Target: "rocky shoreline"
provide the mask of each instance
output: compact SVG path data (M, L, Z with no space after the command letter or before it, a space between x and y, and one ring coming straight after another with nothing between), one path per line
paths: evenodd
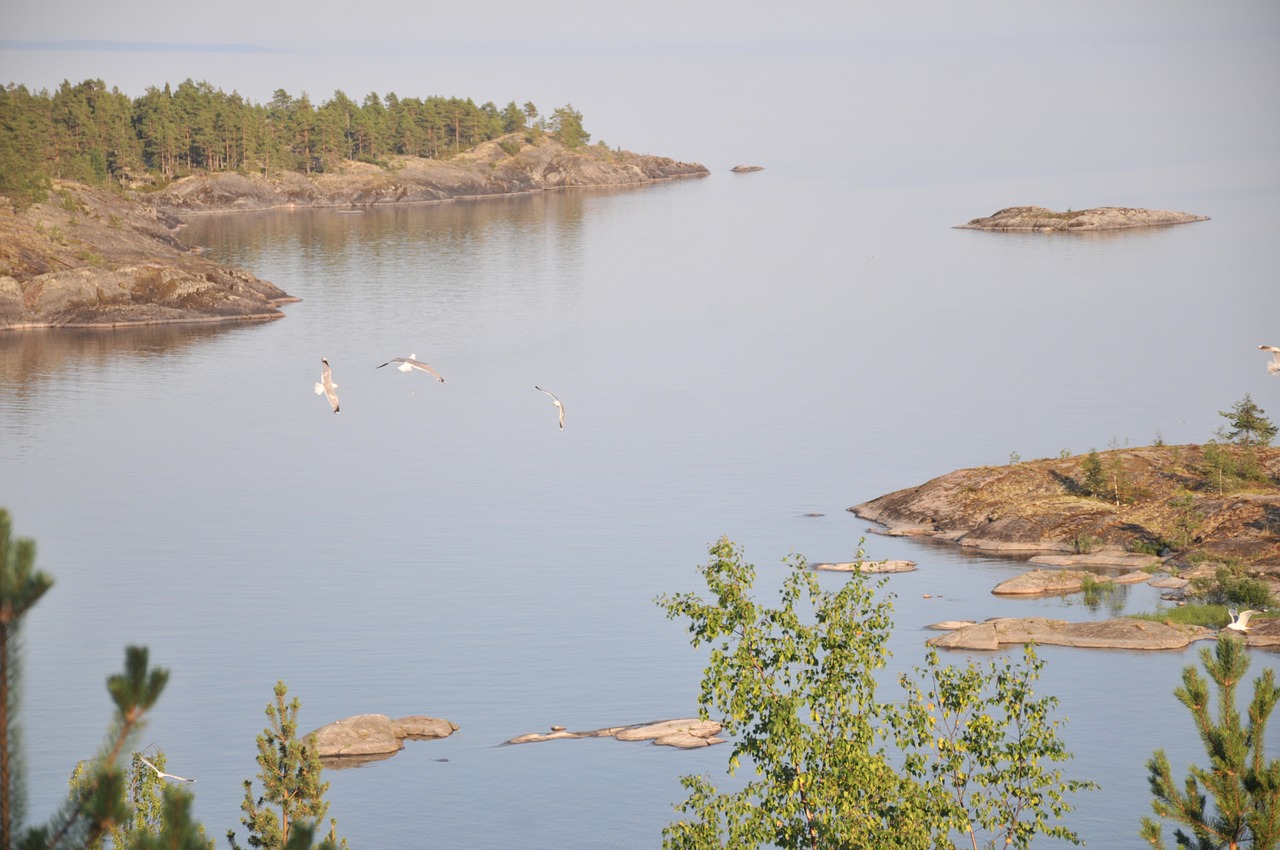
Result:
M47 200L19 212L0 202L0 331L45 328L106 328L130 325L248 321L282 318L281 305L300 300L243 269L214 263L182 243L175 234L184 216L217 212L316 207L362 209L393 204L450 202L571 188L628 187L709 174L702 165L596 147L568 148L545 136L532 140L515 134L485 144L445 161L396 156L384 166L355 162L323 174L199 174L177 180L158 191L125 196L70 182L56 182Z
M1108 471L1108 492L1090 494L1085 486L1084 455L956 470L919 485L890 493L849 508L850 512L884 526L886 535L924 537L985 552L1013 555L1070 557L1070 564L1130 569L1155 563L1186 567L1196 563L1231 560L1263 574L1280 579L1280 474L1280 448L1258 448L1253 451L1270 481L1227 492L1218 491L1202 446L1190 445L1119 449L1098 453L1098 460Z
M1208 220L1209 217L1181 212L1122 207L1103 207L1077 211L1058 212L1040 206L1017 206L1000 210L990 216L974 219L956 228L996 231L1081 232L1170 225Z

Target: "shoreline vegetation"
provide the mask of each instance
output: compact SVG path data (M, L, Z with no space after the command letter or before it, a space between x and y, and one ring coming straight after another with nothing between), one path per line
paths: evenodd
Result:
M571 104L543 117L532 103L502 109L455 98L404 99L370 93L359 106L340 92L319 107L281 91L264 107L189 80L174 89L152 87L136 101L93 79L76 86L64 82L54 94L10 84L0 94L0 331L45 328L109 328L136 325L257 321L282 318L281 305L300 300L244 269L214 263L175 237L185 216L217 212L309 208L369 209L375 206L463 201L573 188L633 187L710 173L703 165L594 145Z

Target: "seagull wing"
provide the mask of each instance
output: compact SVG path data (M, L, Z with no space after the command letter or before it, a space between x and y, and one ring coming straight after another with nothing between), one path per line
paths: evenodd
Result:
M333 382L332 377L331 369L326 360L322 359L322 367L321 384L323 392L330 404L335 414L339 412L339 401L336 392L337 384Z
M445 379L432 367L428 364L409 357L403 361L411 367L425 372L436 378L440 382L445 382Z
M547 395L551 398L553 404L558 408L559 414L559 425L560 431L564 429L565 410L563 405L556 395L538 386L536 384L534 388Z

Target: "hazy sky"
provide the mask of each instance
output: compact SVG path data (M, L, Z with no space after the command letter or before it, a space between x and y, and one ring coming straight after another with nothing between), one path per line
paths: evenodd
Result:
M1011 0L968 2L800 2L758 5L659 0L611 5L581 0L499 0L466 4L392 0L376 4L229 0L210 6L176 6L168 0L133 0L125 5L79 0L53 4L22 0L6 12L0 35L0 80L40 89L97 77L135 98L154 86L194 79L264 104L278 88L321 104L339 89L359 102L367 93L474 98L476 103L532 100L545 113L569 102L582 111L595 141L688 159L780 159L793 154L796 140L839 139L881 144L862 153L880 163L978 162L989 144L1004 146L998 168L1066 171L1102 163L1131 169L1149 157L1167 157L1175 139L1218 152L1244 175L1273 174L1280 115L1273 89L1280 78L1280 1L1260 0L1211 4L1198 0L1084 0L1047 4ZM253 45L263 52L228 50L228 45Z

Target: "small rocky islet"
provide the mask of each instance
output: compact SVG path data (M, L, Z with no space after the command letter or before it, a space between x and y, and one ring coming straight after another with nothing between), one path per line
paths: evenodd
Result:
M1125 207L1100 207L1077 211L1058 212L1041 206L1016 206L1002 209L989 216L974 219L956 228L995 231L1079 232L1163 226L1209 220L1208 216L1199 215L1182 212Z
M1100 569L1121 571L1109 581L1183 585L1192 574L1211 574L1218 564L1230 560L1275 587L1280 585L1280 497L1280 449L1253 447L1268 480L1234 492L1219 492L1205 476L1204 447L1191 445L1118 449L1097 454L1124 487L1111 496L1086 492L1083 455L958 470L847 509L884 527L876 533L926 538L984 552L1024 559L1038 568L997 585L996 595L1044 595L1077 592ZM958 623L954 633L928 641L933 645L986 650L1030 640L1055 645L1141 649L1175 649L1217 633L1209 629L1125 618L1087 623L1072 623L1042 618L997 618L981 623ZM1251 646L1280 646L1280 620L1255 620L1245 639ZM1189 521L1195 526L1183 549L1153 551ZM1159 579L1161 571L1179 570L1180 579Z

